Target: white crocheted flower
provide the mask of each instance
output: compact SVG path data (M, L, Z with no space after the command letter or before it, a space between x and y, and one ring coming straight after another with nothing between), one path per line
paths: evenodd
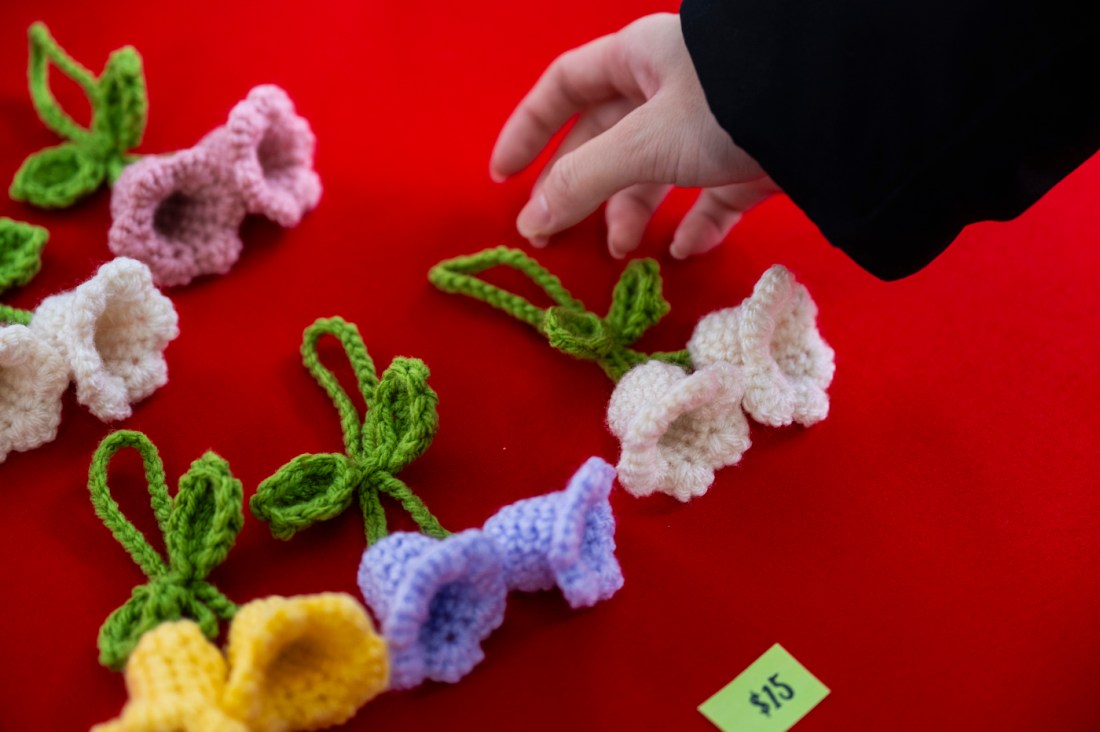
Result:
M835 351L822 339L816 324L817 308L806 288L782 265L774 265L765 272L755 286L753 294L738 306L714 312L700 320L688 345L693 364L699 369L724 361L744 369L746 385L743 407L756 421L773 426L783 426L795 422L807 426L823 420L828 415L829 403L827 392L835 371Z
M608 422L612 432L620 439L622 451L617 469L620 483L633 495L644 496L663 491L683 502L704 494L713 482L715 469L737 463L750 444L748 423L739 405L745 389L741 370L727 363L717 363L688 375L681 367L658 361L650 361L633 368L618 383L609 403Z
M62 412L62 395L69 384L68 369L58 352L24 325L12 325L0 328L0 462L4 461L9 452L30 450L55 439Z
M167 382L167 367L163 354L167 344L179 335L177 315L171 301L155 288L150 270L137 260L117 258L100 267L95 276L73 290L46 298L36 310L30 328L40 337L51 343L64 359L76 384L78 401L87 406L94 415L105 421L124 419L131 414L131 404L148 396Z

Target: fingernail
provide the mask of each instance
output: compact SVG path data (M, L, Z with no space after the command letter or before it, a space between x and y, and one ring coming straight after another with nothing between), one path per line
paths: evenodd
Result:
M548 245L549 239L548 237L536 236L529 239L532 246L536 248L544 248Z
M491 169L490 168L489 173L490 179L495 183L502 183L506 180L506 176L500 174Z
M530 200L520 213L517 222L517 227L522 236L530 240L540 236L545 238L546 232L550 225L550 212L545 195L540 193Z

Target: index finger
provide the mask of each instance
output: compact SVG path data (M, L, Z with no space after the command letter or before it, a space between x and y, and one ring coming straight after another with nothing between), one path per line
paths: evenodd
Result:
M623 95L628 79L617 46L617 34L610 34L566 52L553 61L513 112L502 128L490 157L490 174L498 180L517 173L530 164L558 130L575 114L595 104Z

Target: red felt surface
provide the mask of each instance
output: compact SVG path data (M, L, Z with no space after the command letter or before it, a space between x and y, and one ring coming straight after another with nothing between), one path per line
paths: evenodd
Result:
M833 691L798 730L1092 730L1100 728L1093 681L1100 656L1099 380L1100 160L1093 159L1016 222L974 226L934 265L902 283L878 283L829 246L789 201L773 200L747 216L719 251L681 264L664 252L685 197L676 197L652 224L641 252L661 260L673 311L641 344L647 349L680 348L702 314L739 302L768 264L784 262L806 283L820 306L822 331L838 353L831 417L812 429L753 430L754 444L739 466L722 471L709 494L688 504L613 493L625 587L613 600L575 613L555 593L511 596L505 623L485 644L486 660L461 682L384 695L365 707L346 729L707 730L710 724L694 709L775 642L783 644ZM555 489L591 454L617 459L617 444L602 424L611 386L597 367L556 353L528 328L480 304L435 292L424 277L436 260L498 244L521 245L512 224L534 176L496 187L485 172L495 134L513 106L555 54L673 2L440 3L115 2L92 4L44 0L0 5L0 173L8 177L26 155L56 141L34 116L25 87L25 28L42 18L70 53L98 71L110 50L130 42L144 55L152 111L143 153L191 146L255 84L274 81L286 88L315 129L325 194L318 209L292 231L249 219L243 257L230 274L172 291L183 333L169 348L170 382L121 426L145 431L161 450L172 483L207 448L227 457L247 492L298 453L340 450L339 421L297 358L301 330L319 316L340 315L359 324L376 362L411 354L427 361L440 399L441 430L432 448L402 475L452 530L478 525L505 502ZM144 578L91 510L85 483L89 457L108 431L69 392L57 441L0 464L0 730L78 730L116 715L125 699L122 677L96 664L96 629ZM353 511L284 543L249 515L236 547L211 579L233 600L336 589L351 592L363 543L361 518ZM53 232L41 275L6 301L23 308L85 279L106 259L109 192L103 191L71 210L52 214L0 199L0 214L45 225ZM602 312L622 265L606 255L600 217L591 218L538 255L585 303ZM127 454L112 469L113 492L140 528L153 529L137 459ZM79 109L74 89L59 83L62 101ZM395 510L392 525L410 527Z

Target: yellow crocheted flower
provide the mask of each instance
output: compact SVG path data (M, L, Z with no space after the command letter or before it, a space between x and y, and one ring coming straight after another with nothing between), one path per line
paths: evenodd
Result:
M247 732L246 727L223 712L217 705L224 690L227 673L226 663L221 653L205 638L197 625L189 619L162 624L144 635L127 662L124 676L130 699L117 719L93 727L91 732Z
M241 608L230 627L227 651L230 673L221 708L245 722L251 732L287 732L291 730L313 730L341 723L352 717L361 706L387 687L389 671L386 647L361 605L346 594L329 593L291 598L271 597L253 602Z

